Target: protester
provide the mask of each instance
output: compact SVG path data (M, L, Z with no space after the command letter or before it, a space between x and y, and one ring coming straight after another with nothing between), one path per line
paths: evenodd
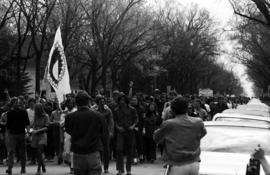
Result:
M55 154L54 153L53 133L53 130L50 124L47 131L46 130L47 136L47 146L45 148L45 153L46 161L51 161L51 163L54 159ZM40 102L42 104L45 111L48 116L51 116L52 111L54 110L53 107L53 101L47 99L45 95L47 94L45 93L47 92L43 91L40 100L36 102Z
M145 160L146 160L152 163L156 160L156 145L153 139L153 134L156 128L157 128L158 120L158 113L156 104L153 102L151 103L150 103L147 109L146 116L144 120L143 130L144 136L144 150Z
M208 114L206 110L202 108L202 104L200 100L198 99L197 98L194 102L194 117L198 117L202 119L204 121L209 120Z
M113 111L118 107L118 101L117 103L120 93L118 90L114 90L112 94L112 99L110 103L108 104L109 108Z
M25 170L26 162L26 149L25 130L30 124L28 116L26 110L20 108L22 103L18 98L12 98L11 101L11 110L7 112L7 121L6 125L8 134L8 168L6 171L7 174L12 174L12 171L14 159L14 155L16 151L16 148L18 148L20 156L21 166L21 172L22 174L26 173L26 168Z
M0 164L1 166L4 162L2 161L5 159L6 155L5 137L6 127L5 127L6 125L6 121L5 123L4 115L2 114L6 113L3 111L5 111L3 107L1 105L0 108L1 106L0 111Z
M75 175L85 175L89 174L94 175L100 175L102 171L101 165L100 152L99 154L100 148L100 139L103 145L104 155L108 154L108 131L106 122L104 118L101 114L92 110L88 107L90 98L86 92L78 92L75 98L76 103L78 110L75 112L67 114L65 121L65 128L67 133L71 135L71 150L74 154L74 171Z
M182 118L181 117L186 115L177 115L172 109L173 99L178 94L174 91L169 92L167 97L166 93L156 89L153 94L133 93L133 82L129 83L129 97L126 97L123 92L117 90L113 91L113 99L108 96L103 96L98 92L91 100L89 96L86 108L81 108L79 115L82 113L92 113L87 110L94 110L99 112L98 116L104 119L108 137L107 146L103 144L99 134L92 137L99 137L99 143L98 150L100 153L94 161L97 162L100 158L104 164L104 173L109 173L109 162L112 157L110 153L113 152L113 156L116 160L116 167L118 175L124 173L124 156L127 156L125 169L127 174L131 174L131 164L145 161L154 162L156 158L156 144L153 139L153 133L155 129L161 126L161 131L164 126L179 127L176 137L174 141L180 141L180 145L187 144L186 149L175 149L180 150L180 154L184 151L190 150L192 156L197 157L187 163L193 169L195 165L198 157L195 149L199 139L191 140L177 138L183 136L184 133L190 131L191 136L187 134L190 138L198 132L193 128L199 127L201 120L210 120L214 114L227 108L227 103L231 103L235 106L247 102L246 98L238 97L199 97L196 95L185 95L188 106L187 114L195 118L191 119L187 116ZM44 144L41 144L40 148L45 148L45 154L47 161L55 161L54 157L57 155L56 163L61 164L63 159L70 167L70 174L74 173L73 164L73 160L79 160L77 166L77 172L81 170L81 165L83 160L91 158L95 153L91 151L87 156L81 157L81 153L77 151L77 157L73 158L72 147L73 138L66 132L64 126L66 117L73 115L76 110L74 102L75 98L74 94L67 94L64 101L59 105L57 100L50 100L45 97L41 98L38 96L36 100L29 98L29 96L16 98L18 103L14 107L14 101L11 109L10 102L7 100L1 109L0 132L0 163L4 163L7 158L6 149L10 154L9 132L6 132L7 125L7 114L13 111L25 111L26 107L30 126L33 130L34 118L35 114L34 107L36 102L41 103L44 110L50 118L49 127L43 126L47 141L42 140ZM29 165L35 164L36 159L38 154L38 159L39 166L37 174L42 172L43 159L41 157L43 149L40 149L38 153L34 150L40 145L33 143L40 139L32 134L26 134L27 146L27 156L30 161ZM26 156L21 156L21 151L18 152L18 145L17 152L13 151L13 157L22 162L22 167L25 167L24 158ZM167 143L163 146L164 142L158 142L161 153L165 147L164 158L168 153L168 146L170 152L171 145ZM96 146L92 141L86 142L85 138L82 138L84 141L81 146L87 148L92 148ZM99 174L102 169L100 165L100 169L92 170ZM15 129L19 124L11 124ZM92 166L84 164L84 168ZM180 163L187 162L184 158ZM182 128L187 125L187 131ZM80 138L77 134L77 144ZM8 168L7 173L12 173ZM187 143L192 141L196 144ZM177 170L180 167L173 167ZM26 168L22 168L23 173ZM163 119L161 118L163 110ZM31 145L36 147L32 149ZM102 149L105 146L107 150ZM68 127L71 130L75 129ZM183 164L176 164L179 166Z
M4 154L1 156L6 156L1 158L3 159L7 158L8 154L7 149L9 147L8 140L8 133L6 128L7 118L7 114L8 112L11 108L11 104L10 102L6 102L8 103L3 107L3 111L6 111L2 113L0 122L2 126L3 130L4 129L3 133L4 137L4 144L5 148L1 148L4 149L0 151Z
M163 121L165 121L174 117L173 112L172 114L170 106L171 100L173 100L177 95L178 94L174 91L171 91L169 94L168 99L169 101L164 104L164 108L162 113L162 117Z
M135 137L134 142L135 140L134 147L134 158L133 163L137 164L139 162L137 161L143 162L144 158L144 149L143 132L143 124L145 116L146 111L145 106L140 98L140 101L137 96L133 96L130 102L131 106L135 108L138 116L138 121L136 126L135 127L134 131Z
M32 142L31 146L37 150L37 158L38 166L37 170L36 175L40 175L41 173L41 169L44 174L46 171L45 164L43 159L44 149L45 145L47 145L47 136L46 131L48 130L49 124L49 117L46 113L44 109L42 104L38 103L37 103L34 108L34 117L32 134Z
M55 104L55 108L56 108L52 113L50 119L50 126L52 130L53 136L52 141L53 139L53 152L56 153L59 166L63 161L63 149L64 139L63 126L60 124L62 124L64 119L63 120L62 113L62 109L61 111L60 106L57 101Z
M30 162L29 165L34 165L36 162L36 149L31 146L32 137L29 135L27 138L27 156L29 160L30 158ZM29 118L30 124L30 129L34 128L33 127L34 119L34 113L35 99L31 98L28 101L28 105L26 105L30 108L27 109L27 113Z
M162 124L161 128L155 131L154 136L154 140L158 143L165 143L165 149L163 154L163 158L166 163L170 166L170 175L188 175L186 174L194 175L198 175L199 171L200 153L200 139L205 136L206 132L203 122L201 119L188 116L187 113L188 107L188 103L186 99L182 97L177 97L170 103L171 109L175 116L175 118L167 120Z
M163 112L164 105L166 102L164 98L164 93L162 98L162 96L160 95L163 95L159 93L161 93L159 89L155 89L154 94L154 101L157 107L157 112L158 110L159 115L162 115L162 110Z
M74 172L73 153L71 150L71 137L69 133L65 132L64 135L64 155L65 160L70 166L70 173L73 174ZM66 115L74 112L78 109L75 108L74 100L71 98L70 98L66 100L65 104L66 108L62 115L64 117L60 120L65 121L66 117Z
M101 151L101 155L104 163L104 172L105 174L109 173L108 169L109 167L110 153L112 149L112 141L114 133L114 122L112 112L106 104L105 106L105 100L104 96L98 95L96 98L96 106L93 107L93 109L94 109L102 114L102 116L105 120L107 124L108 127L107 127L109 135L109 154L106 155L105 156L103 148Z
M124 171L124 152L127 155L126 166L127 175L131 175L131 166L133 158L134 144L134 129L138 121L137 113L135 109L129 105L129 101L127 97L125 95L121 95L118 99L118 108L114 111L115 125L117 130L116 131L116 149L117 153L116 168L118 172L117 175L121 175ZM126 148L126 150L123 149Z

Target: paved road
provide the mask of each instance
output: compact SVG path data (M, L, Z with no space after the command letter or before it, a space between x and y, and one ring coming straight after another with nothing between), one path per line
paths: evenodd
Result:
M160 161L156 161L158 162L152 164L148 163L143 164L133 165L132 170L132 174L135 175L163 175L164 173L164 169L162 168L162 164ZM69 167L62 165L56 165L56 163L47 163L47 170L46 175L69 175ZM26 168L27 174L25 175L35 175L36 169L38 167L34 166L27 166L27 170ZM109 170L110 174L107 175L114 175L117 173L115 169L115 162L111 162ZM19 165L16 165L13 169L13 174L16 175L20 175L20 169ZM0 166L0 175L5 175L5 173L6 167Z

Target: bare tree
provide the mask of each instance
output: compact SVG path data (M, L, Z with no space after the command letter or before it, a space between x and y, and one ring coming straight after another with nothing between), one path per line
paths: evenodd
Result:
M230 3L233 9L235 14L247 19L256 22L265 26L266 26L270 27L270 4L269 0L250 0L246 1L230 0Z
M11 18L11 12L14 5L15 0L3 0L5 1L1 1L0 4L0 29L4 27L9 19Z
M100 0L102 1L94 1L94 0L86 4L81 0L82 7L85 13L85 22L89 25L85 27L80 39L81 43L80 48L83 48L83 58L78 60L83 66L87 65L88 69L85 76L81 75L81 83L82 81L86 90L91 86L91 93L93 93L100 81L104 89L106 90L107 74L111 64L116 62L121 59L130 59L135 57L140 53L149 48L149 44L152 39L150 35L151 27L151 20L146 23L146 18L140 9L138 5L142 2L142 0L110 1Z
M34 49L35 53L35 65L36 71L35 78L36 76L35 90L38 94L40 91L41 68L41 59L47 48L46 48L48 40L47 41L48 36L48 32L47 34L49 20L55 6L56 2L56 0L23 0L16 0L17 3L20 4L24 17L29 24L29 28L31 35L31 43Z

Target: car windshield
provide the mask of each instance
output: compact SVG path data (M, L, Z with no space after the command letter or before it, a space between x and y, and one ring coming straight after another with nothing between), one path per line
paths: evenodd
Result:
M250 122L255 123L261 125L263 125L270 124L269 122L261 120L252 119L242 118L226 117L219 117L214 121L227 121L240 122L244 121L245 122Z
M262 145L261 146L265 151L266 155L270 155L270 130L244 127L238 127L218 126L210 126L206 127L207 131L207 135L202 139L201 143L201 147L202 151L218 152L237 153L246 153L251 154L258 144Z

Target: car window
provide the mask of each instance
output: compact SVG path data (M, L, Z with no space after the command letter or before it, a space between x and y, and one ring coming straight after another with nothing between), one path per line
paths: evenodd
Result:
M257 146L259 144L264 148L267 155L270 155L270 130L244 127L231 127L225 126L227 127L219 126L209 126L205 128L207 129L207 135L202 139L201 143L201 147L202 151L220 152L233 153L247 153L249 154L253 152L253 151Z
M246 122L250 122L263 125L269 124L270 126L270 123L266 121L253 119L242 118L226 117L219 117L214 121L229 121L240 122L244 122L242 121Z

